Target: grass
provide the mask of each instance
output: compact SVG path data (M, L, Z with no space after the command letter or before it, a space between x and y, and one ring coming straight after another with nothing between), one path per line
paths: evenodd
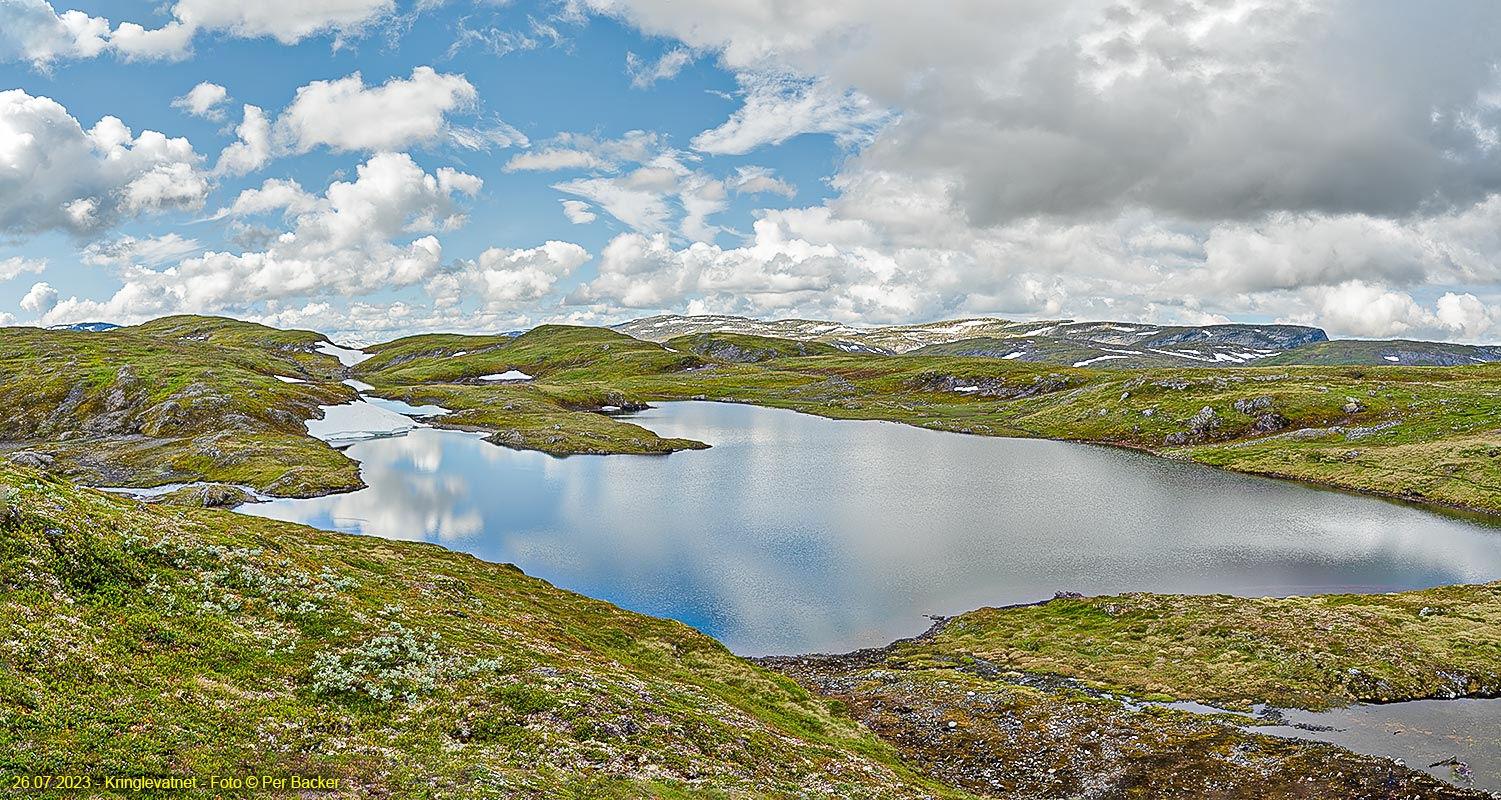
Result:
M735 657L716 642L677 622L648 618L554 588L517 570L427 545L334 534L222 512L154 507L90 492L33 473L4 470L7 507L0 520L0 774L152 776L269 773L338 777L349 795L544 797L962 797L906 769L888 746L793 682Z
M950 620L935 637L899 646L897 661L935 663L981 659L997 669L1056 674L1137 696L1193 700L1242 709L1254 704L1320 709L1357 702L1388 702L1423 698L1501 695L1501 583L1379 595L1333 595L1276 599L1137 594L1094 598L1060 598L1041 605L973 611Z
M445 405L457 413L440 423L486 431L497 444L557 454L666 453L703 445L667 438L599 412L608 406L632 410L652 400L706 399L780 407L837 418L881 419L972 434L1051 438L1122 445L1231 470L1310 481L1419 501L1501 512L1501 449L1493 446L1501 413L1501 364L1454 367L1347 366L1218 368L1082 369L964 356L844 354L825 344L729 334L698 334L660 345L601 328L543 326L519 336L420 335L370 347L373 357L350 371L312 349L322 335L204 317L176 317L100 334L7 329L0 337L0 398L14 410L0 425L0 450L83 480L130 485L189 479L242 484L286 494L312 494L358 487L357 470L344 456L303 435L302 423L321 405L354 399L337 380L351 373L387 396ZM525 384L492 385L479 379L513 369L536 378ZM273 379L278 373L308 382L290 385Z
M336 359L311 351L323 337L313 332L281 331L252 324L205 317L168 317L140 326L97 333L63 332L10 327L0 334L0 401L8 411L0 423L0 452L88 483L136 486L203 480L248 485L277 494L299 496L361 486L355 463L307 435L302 421L320 414L318 406L352 401L355 392L338 382L342 369ZM278 375L304 382L295 384L277 380Z

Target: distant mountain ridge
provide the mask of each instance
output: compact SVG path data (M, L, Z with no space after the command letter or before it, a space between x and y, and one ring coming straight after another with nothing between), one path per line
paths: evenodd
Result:
M80 322L76 323L50 326L46 330L57 330L87 332L102 332L116 329L122 327L113 323L101 322Z
M858 327L833 322L797 319L768 321L720 315L685 316L667 315L630 321L614 327L621 332L650 341L665 341L682 336L715 333L760 336L828 344L848 352L991 357L1030 362L1105 367L1244 365L1307 345L1329 341L1324 331L1312 327L1288 325L1261 325L1165 326L1128 323L1061 320L1021 322L992 318L970 318L914 325Z
M860 327L829 321L791 319L767 321L728 315L663 315L629 321L612 327L636 338L662 343L679 337L723 334L820 343L845 351L902 355L969 356L1094 368L1138 368L1273 365L1461 366L1467 364L1501 362L1501 346L1480 346L1437 342L1332 340L1318 327L1276 324L1233 324L1198 326L1165 326L1134 323L1061 320L1022 322L993 318L968 318L913 325Z

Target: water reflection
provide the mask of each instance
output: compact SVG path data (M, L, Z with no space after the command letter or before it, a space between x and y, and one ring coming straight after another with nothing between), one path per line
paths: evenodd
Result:
M680 619L749 654L842 650L879 644L922 630L923 615L1035 600L1063 590L1108 594L1132 590L1255 595L1399 590L1501 577L1501 531L1483 524L1375 499L1208 470L1108 448L943 434L889 423L836 421L746 406L680 402L644 413L635 420L662 434L706 440L714 449L662 457L553 457L495 447L470 434L419 428L404 438L357 443L348 449L371 488L352 494L245 507L249 513L390 538L430 540L495 561L511 562L555 584L641 612Z

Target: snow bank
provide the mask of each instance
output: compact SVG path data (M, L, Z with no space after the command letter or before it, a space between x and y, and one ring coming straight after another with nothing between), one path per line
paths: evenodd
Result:
M533 380L532 376L520 371L513 369L503 373L481 376L479 380L492 381L528 381Z
M320 343L315 349L316 352L336 357L345 367L354 366L374 356L357 349L342 348L325 341Z
M324 412L324 419L310 419L306 423L309 435L329 443L346 443L382 437L402 435L419 425L404 415L378 407L362 400L347 404L320 407Z
M302 384L307 382L301 379L278 375L272 375L275 379L281 382L289 384Z
M1076 362L1071 366L1075 367L1085 367L1098 362L1110 360L1117 360L1129 358L1129 356L1121 355L1107 355Z

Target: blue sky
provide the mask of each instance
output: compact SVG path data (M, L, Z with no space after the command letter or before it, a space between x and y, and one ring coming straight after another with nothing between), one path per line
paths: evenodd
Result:
M173 3L0 1L0 323L133 322L169 313L215 313L369 340L419 330L505 330L553 320L600 324L661 312L799 316L876 323L972 316L1108 318L1159 322L1288 321L1323 325L1336 335L1501 339L1497 225L1501 217L1501 14L1491 2L1448 0L1427 13L1335 0L960 2L924 9L890 0L793 6L768 0L425 0L177 0Z

